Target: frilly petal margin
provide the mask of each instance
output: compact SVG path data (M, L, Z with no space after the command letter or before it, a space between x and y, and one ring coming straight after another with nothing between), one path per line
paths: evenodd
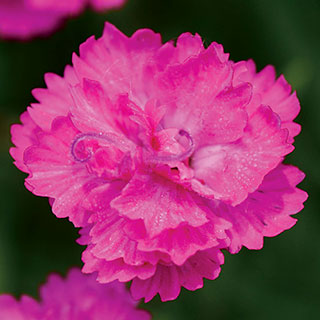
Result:
M253 96L247 107L248 113L250 116L261 104L270 106L274 112L278 114L281 119L281 128L288 128L289 134L288 140L291 144L295 136L299 134L300 130L300 125L294 122L293 121L300 112L300 104L296 94L296 92L291 93L291 87L282 74L277 80L275 70L273 66L269 65L259 72L256 72L256 68L255 63L251 60L238 62L234 65L235 75L233 81L234 85L238 85L244 82L250 82L253 87Z
M111 201L111 206L117 210L121 216L127 217L133 220L139 219L143 219L146 229L148 235L152 238L166 229L176 228L179 224L188 224L195 227L203 225L207 222L206 211L208 210L202 202L201 197L157 175L150 175L136 174L123 190L120 196Z
M36 195L48 197L54 199L52 209L55 214L59 217L69 217L72 222L77 226L85 226L87 222L87 214L79 204L83 199L85 194L98 184L99 186L99 181L94 181L90 183L92 179L88 176L86 169L74 162L70 150L70 144L74 138L79 132L72 124L68 118L60 117L53 122L51 134L40 130L37 135L38 140L37 144L29 147L24 153L24 161L30 174L26 181L26 187L31 190Z
M296 219L290 217L303 209L303 203L308 197L307 193L295 187L304 179L304 173L294 166L286 165L281 164L267 175L265 177L262 183L254 193L251 193L245 201L239 205L234 207L221 203L218 207L218 211L221 216L232 223L233 227L226 231L230 237L231 243L228 250L232 253L237 253L243 245L248 248L257 250L263 248L263 237L273 237L290 228L296 223Z
M26 173L30 173L23 159L24 155L24 151L29 147L38 143L37 134L40 130L40 129L31 118L28 112L26 111L21 114L20 118L21 124L15 124L11 126L11 131L12 141L15 147L10 148L10 154L15 160L14 164L15 164L17 168Z
M70 108L74 103L70 91L70 87L76 85L78 82L74 70L71 66L66 66L63 78L53 73L46 73L44 78L47 88L39 88L32 90L32 94L38 101L38 103L32 103L30 108L28 106L28 112L34 122L42 129L46 131L50 131L53 120L57 117L62 116L67 116Z
M193 165L196 177L204 180L214 192L215 198L231 204L234 206L245 200L250 193L257 189L266 174L277 166L283 160L284 156L293 150L293 146L287 143L287 139L288 133L286 129L281 129L281 122L278 116L267 106L260 106L251 116L249 124L244 131L243 137L234 143L221 145L209 146L199 150L195 154L193 158Z
M181 287L184 287L189 290L196 290L203 287L203 278L213 280L218 277L221 269L220 265L224 263L224 256L219 250L209 249L210 250L200 251L186 261L182 266L170 265L167 266L159 264L155 273L152 277L145 280L137 278L133 279L131 286L131 291L134 298L137 299L144 298L146 302L150 301L158 292L162 301L167 301L176 299L180 293Z
M155 273L156 269L156 265L153 265L147 262L141 265L132 265L126 264L122 258L116 259L111 261L107 261L103 259L99 259L92 254L91 250L91 246L87 246L89 247L83 252L82 257L82 261L85 262L81 272L88 273L98 272L97 280L101 283L108 283L117 280L121 282L126 282L131 280L136 277L143 279L147 279L151 277Z

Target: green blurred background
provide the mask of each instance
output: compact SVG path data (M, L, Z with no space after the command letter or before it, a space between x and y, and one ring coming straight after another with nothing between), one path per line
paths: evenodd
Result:
M299 221L295 227L275 238L265 240L264 250L252 251L244 249L237 255L226 254L226 263L219 278L214 281L206 281L203 289L193 292L184 290L176 301L163 303L157 298L146 306L152 311L155 320L198 319L320 319L320 253L319 246L320 214L319 210L320 202L318 198L320 186L320 71L320 2L316 0L272 0L267 1L251 0L198 1L180 0L130 0L122 10L99 14L87 11L81 16L68 22L57 32L50 37L23 43L0 41L0 166L1 170L0 193L0 292L11 293L18 296L24 293L37 297L38 285L44 282L48 273L55 271L65 274L70 266L81 265L80 256L83 248L75 243L77 232L66 219L58 219L51 213L47 200L32 195L23 185L25 175L15 168L8 153L10 145L9 126L18 120L19 115L33 99L30 92L34 87L44 87L43 74L50 71L61 75L65 65L71 62L71 55L85 39L92 35L101 36L104 20L110 21L127 34L131 34L138 28L149 27L162 34L164 40L175 39L183 31L198 32L207 44L216 41L223 44L226 52L230 52L232 60L254 59L259 69L268 64L274 64L279 76L282 72L298 94L302 108L298 120L304 127L295 144L296 150L288 158L288 162L298 165L308 176L301 185L310 195L305 208L297 217Z

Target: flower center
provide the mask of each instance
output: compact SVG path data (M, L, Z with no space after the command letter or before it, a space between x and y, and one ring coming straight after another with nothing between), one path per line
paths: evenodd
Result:
M177 142L179 142L184 146L185 150L181 153L175 154L162 155L158 153L154 154L151 156L150 160L163 163L174 161L177 161L181 162L190 157L194 151L195 145L194 147L194 142L190 134L186 131L182 129L178 132ZM154 143L154 138L152 141L152 146L155 151L157 151L160 149L158 140L157 139ZM185 140L187 141L183 141L183 139Z
M135 170L135 166L140 162L139 159L143 161L138 165L148 166L148 162L153 167L157 164L168 164L177 168L177 164L172 164L172 162L182 162L190 157L194 151L194 142L190 134L186 130L169 129L172 135L164 129L151 136L149 143L149 148L147 144L137 145L127 139L112 133L95 133L93 132L83 133L75 137L71 145L71 154L74 160L84 164L90 174L94 174L107 180L120 179L128 180ZM141 159L139 154L144 156Z
M77 136L71 144L71 153L74 160L78 162L85 163L89 173L94 173L101 177L109 179L121 178L125 169L126 173L128 168L123 168L126 166L131 166L131 161L128 160L130 157L128 144L120 137L110 134L88 133L84 133Z

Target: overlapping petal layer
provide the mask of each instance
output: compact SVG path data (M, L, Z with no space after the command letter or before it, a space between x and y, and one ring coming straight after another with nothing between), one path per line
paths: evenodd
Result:
M22 125L12 126L12 138L16 147L10 151L18 167L29 174L25 184L33 193L51 198L53 212L59 217L68 217L76 226L81 227L79 243L88 246L83 255L85 273L97 272L99 282L132 281L132 293L149 301L159 292L162 300L176 299L182 286L192 291L201 288L204 278L212 279L218 276L223 259L221 248L235 253L243 246L253 249L261 249L264 236L274 236L294 225L294 219L289 217L302 209L307 194L295 187L304 177L298 169L281 164L286 154L293 150L292 143L298 127L293 121L299 110L298 100L282 77L276 80L271 66L256 74L252 61L233 63L221 46L215 43L204 49L200 36L187 33L180 36L176 44L169 42L162 44L160 36L149 29L139 30L129 38L107 22L102 38L97 39L90 37L80 48L80 56L73 55L73 66L66 68L63 78L49 73L45 78L48 89L37 89L32 92L40 103L34 104L21 117Z

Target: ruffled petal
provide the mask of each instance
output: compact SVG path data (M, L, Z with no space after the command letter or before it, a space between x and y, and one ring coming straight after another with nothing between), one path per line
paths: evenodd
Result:
M255 191L262 181L265 175L280 163L285 155L292 151L293 147L287 143L287 130L280 128L281 123L277 115L273 113L269 107L261 106L250 118L249 123L244 132L243 138L233 144L210 146L196 152L192 159L192 165L195 171L195 175L198 179L202 179L214 192L216 199L228 202L235 206L245 200L249 193Z
M190 57L185 63L168 66L165 72L158 75L158 87L164 92L160 94L160 101L167 106L168 111L163 120L165 127L175 127L187 131L193 138L197 147L208 144L230 142L237 140L242 134L247 122L247 114L245 108L251 97L251 84L244 84L236 88L231 87L232 70L231 65L226 59L226 55L222 52L217 44L212 44L206 51L202 51L199 55Z
M53 212L59 217L69 217L72 222L77 226L82 226L87 220L87 213L81 208L80 204L87 193L96 186L103 183L89 174L85 166L81 163L76 163L71 154L70 148L75 136L79 133L68 118L58 118L53 122L51 133L40 132L38 135L39 144L29 147L25 152L24 157L24 161L30 173L29 177L26 180L26 185L34 194L55 199L52 208Z
M98 273L97 280L101 283L108 283L117 280L121 282L126 282L131 280L136 277L140 279L146 279L152 276L155 272L157 266L147 263L140 265L132 265L126 264L122 258L110 261L106 261L102 259L99 259L92 254L91 250L91 246L87 246L89 247L83 252L82 256L82 260L84 264L82 271L85 273L91 273L96 272Z
M199 55L204 49L203 43L201 37L197 34L193 35L190 33L183 33L178 37L174 51L175 51L175 55L177 62L182 63L191 58Z
M248 199L236 207L220 204L221 216L229 221L234 225L226 232L230 235L231 243L229 248L230 252L235 253L239 251L243 245L250 249L261 249L263 245L263 236L274 237L285 230L291 228L297 221L290 216L300 211L303 207L303 203L307 198L307 193L295 187L305 176L300 170L295 167L286 165L280 165L268 174L264 179L262 183L256 191L248 196Z
M244 82L250 82L253 87L253 98L247 107L248 113L250 114L254 113L261 104L270 106L274 112L278 114L282 123L282 128L288 128L289 132L289 141L293 143L293 137L300 133L300 126L293 122L300 110L300 104L295 92L291 93L292 89L285 79L283 75L276 79L276 73L274 67L269 65L259 72L257 74L255 65L253 61L249 60L250 61L235 63L235 73L239 75L234 78L234 84L238 84ZM243 62L245 67L243 69Z
M137 240L139 250L150 252L159 251L168 254L173 263L179 266L183 265L185 261L195 254L196 252L215 247L224 247L228 246L229 240L226 231L233 225L225 220L213 215L210 221L204 225L199 227L192 227L187 225L179 226L174 229L165 230L160 234L153 238L142 237Z
M102 84L106 93L111 99L120 94L129 94L129 99L140 105L145 105L150 95L149 84L152 79L151 77L146 77L145 69L157 49L161 47L161 36L148 29L143 29L136 32L129 38L122 33L111 24L106 23L102 38L96 40L92 37L80 46L80 57L73 55L73 64L79 79L87 78L94 79Z
M133 220L142 219L145 225L147 233L151 238L167 229L174 228L181 224L188 224L195 227L203 225L207 222L206 213L207 210L200 197L193 193L186 190L182 187L164 178L155 174L144 175L140 174L136 174L122 191L121 195L111 202L111 206L119 211L120 215Z
M20 170L24 172L29 173L28 169L25 164L23 158L24 153L27 148L32 145L38 143L37 135L40 129L31 118L27 112L23 112L20 117L21 124L12 125L11 130L12 141L15 147L10 148L10 154L15 161L14 163Z
M182 286L189 290L196 290L203 287L203 278L211 279L212 280L218 277L221 269L220 266L224 261L223 255L219 250L211 249L210 250L202 251L197 253L189 259L181 266L169 265L158 265L156 272L151 278L145 280L137 278L133 279L131 287L131 291L134 298L137 299L144 298L146 302L150 301L158 292L162 301L175 300L179 294Z
M122 258L124 263L135 266L142 265L145 263L149 263L155 265L161 259L166 260L166 255L156 250L148 252L143 252L137 248L138 242L130 238L126 232L126 229L129 222L125 219L119 216L115 210L110 209L109 212L104 214L100 213L92 216L89 221L93 226L90 231L90 243L92 244L90 250L93 255L98 258L106 261L110 261Z
M52 122L57 116L67 116L73 103L74 103L70 92L69 87L77 84L78 82L72 67L66 66L64 74L64 78L52 73L47 73L45 76L46 89L34 89L32 92L33 95L40 103L33 103L28 109L29 114L35 123L41 128L46 131L50 131Z

